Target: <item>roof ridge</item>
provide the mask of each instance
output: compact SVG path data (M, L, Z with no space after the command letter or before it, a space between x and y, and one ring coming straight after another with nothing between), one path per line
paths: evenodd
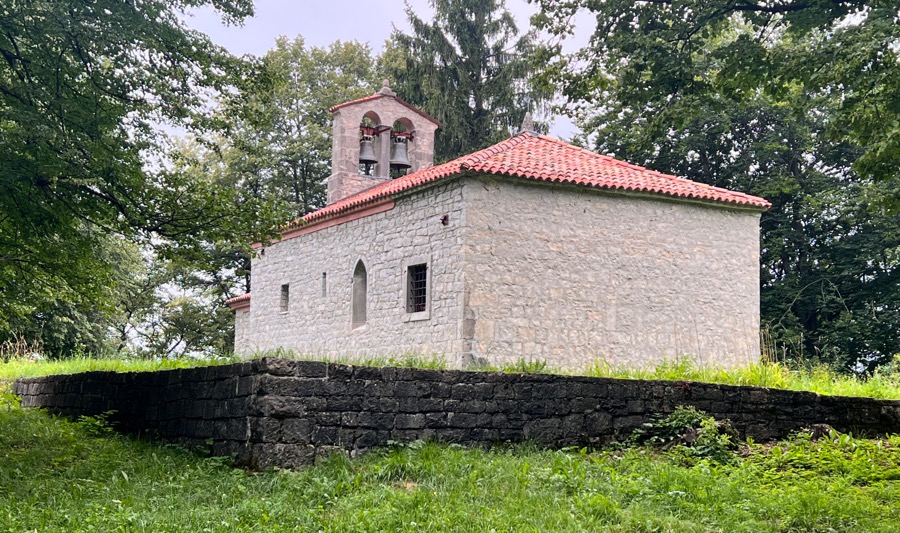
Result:
M683 179L673 175L669 175L632 163L627 162L605 154L601 153L554 138L541 134L540 138L563 146L569 149L574 149L596 157L598 157L618 166L629 168L633 170L650 172L659 174L663 176L668 176Z
M695 181L679 176L673 174L669 174L656 170L622 160L616 158L608 155L593 151L583 147L564 142L564 141L547 136L541 135L542 139L556 143L571 149L575 149L603 159L621 167L628 168L632 170L654 174L660 177L681 182L687 181L709 187L715 187L704 183ZM736 192L726 189L720 189L729 192Z
M522 133L480 150L457 159L464 160L460 162L460 167L467 170L489 158L512 148L534 136L528 132L522 132Z

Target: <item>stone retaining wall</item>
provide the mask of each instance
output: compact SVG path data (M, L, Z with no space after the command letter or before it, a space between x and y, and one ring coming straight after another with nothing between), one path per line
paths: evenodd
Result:
M730 419L741 434L761 441L785 436L791 432L813 424L828 424L839 430L865 434L900 433L900 401L821 396L813 393L684 382L629 380L533 374L514 374L352 366L278 359L263 359L234 365L141 373L94 372L18 380L13 386L25 407L42 407L51 412L68 416L95 415L114 410L110 418L125 431L149 434L191 445L211 444L214 455L232 455L248 465L294 467L313 461L318 456L340 450L353 453L395 441L433 439L475 446L530 440L546 446L596 445L627 435L653 415L671 412L677 405L693 405L716 417Z

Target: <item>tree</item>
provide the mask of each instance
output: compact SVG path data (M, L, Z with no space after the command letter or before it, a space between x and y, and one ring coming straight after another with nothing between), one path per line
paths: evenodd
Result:
M158 254L150 254L150 267L138 277L137 286L145 289L131 294L123 303L132 320L120 324L120 337L128 338L129 350L145 354L175 354L210 355L231 351L233 339L233 313L223 305L227 299L250 291L251 243L278 237L276 229L290 220L324 206L326 194L324 180L330 174L332 129L329 107L371 93L373 61L366 45L337 42L326 48L306 47L302 37L291 40L282 37L264 57L248 60L248 76L239 85L240 91L223 98L215 115L225 129L178 144L172 170L197 182L209 182L214 189L232 191L224 207L240 222L228 233L201 233L187 243L175 239L157 246Z
M442 123L435 149L436 161L445 161L477 150L498 142L516 132L527 110L541 110L552 95L537 90L531 82L532 56L536 41L535 34L530 32L520 36L514 20L502 0L431 0L430 5L435 11L433 24L422 21L407 4L407 14L412 30L412 36L395 30L380 59L380 70L389 79L398 96L423 109Z
M673 63L690 64L690 75L675 68L667 77L650 72L661 64L638 71L632 61L607 62L601 82L591 86L590 95L574 85L572 95L579 94L579 123L586 133L580 140L599 150L665 172L766 197L773 207L762 215L761 297L763 324L779 347L780 356L795 359L808 358L832 363L843 369L872 369L900 350L900 221L878 202L888 194L889 179L876 180L855 170L867 150L852 139L833 135L833 125L847 110L830 96L788 82L780 91L736 90L733 78L721 75L733 59L729 54L735 44L756 33L756 28L737 19L696 43L689 58L676 58ZM786 54L802 54L807 43L773 35L771 45ZM626 53L614 37L604 53L623 58ZM644 36L648 43L665 39L648 29Z
M598 23L589 46L570 57L562 57L554 69L549 69L562 84L564 93L573 101L595 100L616 80L616 95L627 105L639 107L648 101L698 99L719 93L739 99L761 91L777 99L797 86L808 96L830 101L832 119L822 133L831 142L849 141L861 150L852 167L862 177L896 183L900 174L900 30L895 0L863 0L851 2L792 0L651 0L637 4L628 0L593 1L589 0L536 0L542 11L535 19L540 27L562 37L570 30L569 21L577 9L586 9L597 16ZM699 53L717 38L723 41L714 49L717 71L704 70L709 58ZM900 207L900 189L891 186L884 191L888 202ZM665 105L656 116L657 128L672 121L672 114ZM735 21L744 25L747 30L730 39Z
M241 93L223 106L222 119L229 127L228 145L218 147L227 153L225 162L233 175L242 174L244 186L249 186L257 196L281 200L289 209L284 221L324 207L326 196L325 180L330 173L332 133L330 107L372 93L374 62L368 46L353 42L335 42L326 48L306 47L302 36L291 40L281 37L276 42L276 46L259 60L257 82L248 84Z
M0 23L0 336L10 336L12 323L71 304L81 313L113 306L108 289L120 271L98 251L112 234L130 241L150 243L159 238L188 244L197 234L228 234L234 221L225 201L230 193L165 168L165 137L159 126L204 130L214 126L205 113L208 95L226 89L242 65L203 35L185 28L179 15L186 9L210 4L228 21L239 21L253 12L251 0L152 0L141 2L57 0L2 0Z

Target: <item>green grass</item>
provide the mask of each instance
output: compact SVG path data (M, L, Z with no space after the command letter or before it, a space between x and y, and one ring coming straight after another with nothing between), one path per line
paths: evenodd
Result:
M210 360L180 359L157 359L153 360L93 357L75 357L61 360L32 360L24 358L12 358L6 361L0 362L0 380L12 380L22 378L61 374L71 374L92 371L105 371L128 372L150 371L211 365L216 364L225 364L238 361L233 358L225 358Z
M773 446L749 446L729 464L688 460L675 453L664 454L645 449L599 452L545 451L523 446L488 451L421 443L375 452L353 460L338 455L305 470L250 473L230 467L225 460L204 458L174 447L144 442L113 434L95 421L72 422L0 404L0 531L76 532L81 531L310 531L339 532L369 531L662 532L900 531L900 436L884 440L862 440L839 434L814 442L805 436Z
M900 372L896 370L897 362L885 366L884 370L868 377L840 374L825 365L808 365L793 369L785 364L760 362L745 367L728 369L694 365L689 358L667 362L650 369L618 368L599 363L594 364L586 374L592 376L631 379L679 380L809 391L822 394L890 399L900 399Z
M614 367L598 362L585 371L576 374L626 379L680 380L810 391L822 394L893 399L900 399L900 360L890 363L872 376L862 377L838 373L824 365L795 368L779 363L757 363L741 368L728 369L695 365L688 357L663 363L653 368L636 368ZM236 362L238 358L226 357L210 360L129 360L118 358L88 358L84 357L55 361L33 361L21 358L0 362L0 381L55 374L69 374L94 370L133 371L144 371ZM350 357L330 358L299 355L289 351L278 351L254 354L254 357L282 357L294 359L321 360L334 363L376 366L400 366L433 369L448 369L447 361L442 356L413 354L379 357ZM497 367L484 367L479 370L508 372L572 374L554 368L542 360L522 360L516 363Z

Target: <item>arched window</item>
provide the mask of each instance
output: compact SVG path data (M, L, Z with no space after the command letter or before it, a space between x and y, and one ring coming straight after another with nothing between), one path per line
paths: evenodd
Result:
M352 328L357 328L366 324L367 318L366 307L367 309L367 274L366 267L361 259L357 264L353 274L351 307L352 305Z

